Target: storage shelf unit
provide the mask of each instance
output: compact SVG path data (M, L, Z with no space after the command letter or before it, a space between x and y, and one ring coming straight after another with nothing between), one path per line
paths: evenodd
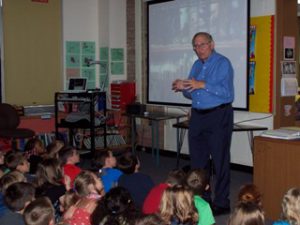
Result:
M134 102L135 100L135 82L123 82L119 83L112 83L111 86L111 108L117 110L125 110L127 105Z
M84 135L87 131L87 135L89 139L89 150L93 155L96 149L95 140L96 136L103 136L103 142L102 147L105 148L107 147L107 141L106 137L107 133L106 126L106 93L98 91L88 91L84 92L80 92L76 93L72 92L55 92L55 129L56 137L59 137L59 129L68 129L69 135L69 144L74 146L75 138L75 131L82 128ZM80 147L85 146L82 139Z

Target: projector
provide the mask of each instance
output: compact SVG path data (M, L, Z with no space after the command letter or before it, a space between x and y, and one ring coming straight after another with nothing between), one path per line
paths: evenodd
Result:
M146 110L146 106L147 105L138 103L134 103L132 104L128 104L126 108L126 113L129 114L141 114L143 115Z

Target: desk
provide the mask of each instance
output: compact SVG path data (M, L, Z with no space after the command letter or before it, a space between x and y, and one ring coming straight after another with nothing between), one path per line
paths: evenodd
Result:
M262 200L266 217L272 220L277 220L280 216L281 210L281 204L283 196L291 187L300 187L300 169L299 165L300 151L300 140L286 140L269 138L257 136L254 139L254 168L253 179L254 183L258 188L262 195Z
M135 118L145 119L151 121L152 125L151 127L152 139L152 153L153 155L155 151L156 159L156 164L159 165L159 123L160 121L164 121L172 119L176 119L176 123L179 124L179 119L187 116L184 114L179 114L160 112L151 112L147 115L143 114L123 114L126 116L130 117L131 121L132 137L132 149L133 153L135 150L136 122ZM179 130L177 130L177 137L179 134Z
M176 136L177 142L177 158L176 167L178 167L179 166L180 154L186 130L189 128L189 120L187 120L185 121L174 124L173 123L173 127L177 129L177 138ZM267 127L263 127L250 125L234 124L233 131L235 132L239 132L246 131L250 133L250 140L251 146L250 146L253 156L253 132L256 131L260 131L269 129Z

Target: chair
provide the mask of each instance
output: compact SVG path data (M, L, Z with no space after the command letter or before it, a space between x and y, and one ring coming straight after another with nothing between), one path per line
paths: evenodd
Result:
M22 139L31 138L35 136L35 132L33 130L24 128L18 128L18 127L20 123L20 119L18 114L15 108L9 104L5 103L0 103L0 138L8 139L12 140L12 148L16 150L17 144L16 140L18 139Z

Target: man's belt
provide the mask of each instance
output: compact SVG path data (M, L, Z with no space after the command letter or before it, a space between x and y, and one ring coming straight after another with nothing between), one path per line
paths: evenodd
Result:
M226 104L222 104L212 108L204 109L199 109L193 108L194 111L198 113L203 115L217 110L220 109L226 108L227 106L231 106L231 103L224 103Z

